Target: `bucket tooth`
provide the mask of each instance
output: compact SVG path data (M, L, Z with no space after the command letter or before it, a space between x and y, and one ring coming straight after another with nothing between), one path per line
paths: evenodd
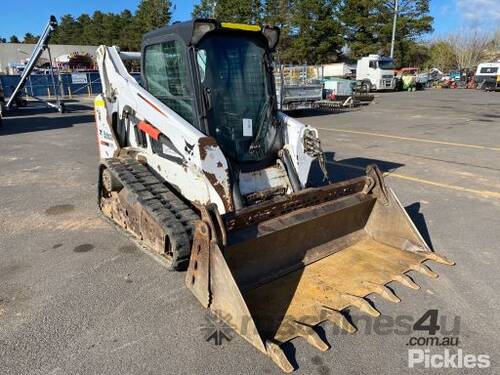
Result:
M382 285L367 281L363 281L362 284L372 293L374 293L389 301L394 303L398 303L401 301L391 290L386 287Z
M407 276L403 274L397 274L399 275L394 275L392 279L395 281L396 281L409 288L416 290L420 289L420 286L417 284Z
M284 352L280 347L279 344L268 340L265 345L266 345L266 349L269 356L273 361L283 372L288 373L293 372L294 368L289 361Z
M348 294L341 294L341 298L349 305L353 306L357 308L363 312L374 317L376 317L380 316L380 312L370 305L370 303L364 299L360 297Z
M296 321L293 321L289 323L295 329L295 333L299 336L305 339L308 343L316 348L321 351L326 351L329 349L329 345L323 341L315 330L310 326L304 323Z
M410 265L410 269L414 271L418 272L432 278L437 278L438 276L438 274L430 269L425 265L420 263L418 264L414 264Z
M342 313L326 306L321 306L319 309L320 318L328 320L342 329L350 333L354 333L357 329L346 319Z
M442 264L451 266L455 265L455 262L444 256L435 253L430 251L422 250L420 250L416 252L421 255L425 256L426 259L434 261Z

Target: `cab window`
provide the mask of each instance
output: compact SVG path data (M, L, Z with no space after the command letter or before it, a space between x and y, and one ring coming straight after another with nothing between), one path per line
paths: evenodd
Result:
M180 42L176 40L172 40L148 46L145 50L144 71L145 83L149 92L190 123L195 125L195 121L194 96L189 83L187 68L185 61L186 47Z

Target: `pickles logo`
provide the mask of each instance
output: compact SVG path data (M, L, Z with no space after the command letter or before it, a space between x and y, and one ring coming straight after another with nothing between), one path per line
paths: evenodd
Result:
M476 355L474 354L465 354L461 348L454 352L446 348L442 353L433 353L428 349L410 349L408 352L408 368L414 368L421 367L435 369L440 368L444 368L448 369L453 368L477 368L481 369L490 367L491 364L489 355L483 354Z

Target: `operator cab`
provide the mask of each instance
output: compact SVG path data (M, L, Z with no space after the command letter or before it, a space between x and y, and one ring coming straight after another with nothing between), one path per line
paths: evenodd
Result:
M228 159L235 165L253 164L276 160L276 154L283 144L278 130L276 94L273 72L272 54L279 40L279 29L274 27L223 23L213 20L196 20L177 24L151 32L144 37L142 54L143 58L142 65L143 83L147 90L188 122L206 134L214 137Z

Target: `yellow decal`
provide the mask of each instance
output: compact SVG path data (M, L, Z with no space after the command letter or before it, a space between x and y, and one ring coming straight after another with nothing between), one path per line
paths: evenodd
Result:
M253 25L234 23L224 23L225 22L221 23L222 28L239 29L237 30L252 31L259 32L261 31L261 27L257 25Z
M103 99L96 99L94 103L95 105L95 107L104 107L105 105L105 103Z

